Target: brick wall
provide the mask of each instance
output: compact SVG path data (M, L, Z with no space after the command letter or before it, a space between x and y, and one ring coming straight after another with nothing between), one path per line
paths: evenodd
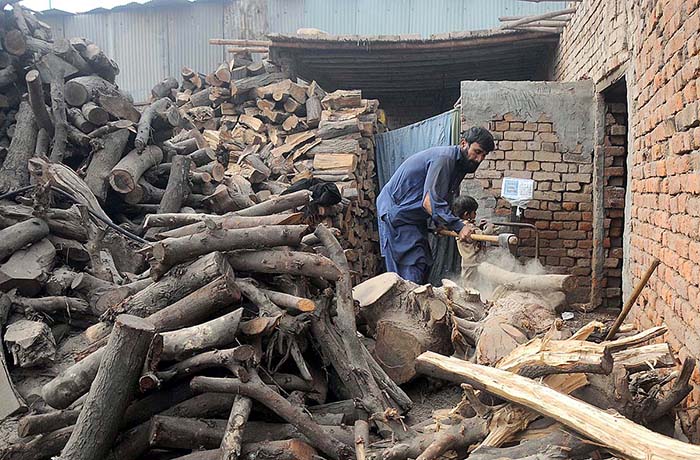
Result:
M501 117L490 122L489 128L497 142L496 150L489 155L474 175L467 175L466 183L473 178L479 180L484 190L495 197L500 197L502 177L534 179L536 186L533 199L527 206L522 221L535 224L539 233L539 260L552 271L575 274L578 278L578 287L570 296L569 300L576 303L588 303L590 290L592 222L591 156L582 154L582 146L570 153L560 144L555 124L544 114L535 122L529 122L507 113ZM517 249L517 256L535 257L534 230L522 229L516 232L522 242ZM495 214L498 220L509 220L511 213L510 204L501 198L497 198Z
M696 303L700 295L700 127L698 102L700 98L700 1L694 0L584 0L562 36L552 67L552 78L566 81L591 78L602 83L621 63L627 68L629 107L630 152L627 157L631 194L629 214L629 262L625 269L629 276L626 288L636 283L654 258L660 258L661 264L631 314L638 325L644 327L665 323L670 328L666 338L682 359L689 355L700 358L700 304ZM690 407L700 405L700 390L695 389L687 403ZM696 411L688 422L698 430ZM698 441L700 432L690 436ZM695 380L700 382L700 374L696 371Z

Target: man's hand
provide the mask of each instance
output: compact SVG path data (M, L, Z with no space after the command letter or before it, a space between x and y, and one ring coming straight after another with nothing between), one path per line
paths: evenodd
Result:
M465 224L461 231L459 233L458 237L460 241L470 241L470 238L473 233L477 233L478 231L478 227L469 222L465 222Z

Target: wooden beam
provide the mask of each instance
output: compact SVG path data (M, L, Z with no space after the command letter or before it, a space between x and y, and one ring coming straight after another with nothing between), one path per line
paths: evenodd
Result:
M509 401L514 402L553 419L627 459L634 460L647 460L651 458L662 460L692 460L700 458L700 447L673 439L654 432L619 415L614 415L582 401L558 392L536 381L499 369L475 364L455 358L447 357L431 352L425 352L416 359L416 367L419 372L450 381L460 383L465 382Z
M528 16L508 24L511 28L512 27L518 26L536 21L544 20L552 18L566 14L572 14L576 12L576 8L569 8L567 9L545 13L538 15ZM505 27L501 26L501 30Z
M268 40L236 39L227 39L213 38L209 40L209 45L228 45L246 47L267 47L271 45L272 41Z

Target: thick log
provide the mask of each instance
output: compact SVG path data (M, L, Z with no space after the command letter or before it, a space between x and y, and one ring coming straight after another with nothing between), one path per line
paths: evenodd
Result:
M190 171L191 161L187 156L178 155L173 159L170 173L164 195L159 207L159 213L171 213L179 211L189 193L189 181L188 179Z
M646 460L651 457L661 459L688 460L700 457L700 447L678 441L651 431L623 417L613 415L584 402L563 394L533 380L502 370L470 363L466 361L426 352L417 359L417 367L421 373L455 382L466 382L483 389L499 397L524 406L543 415L551 418L614 452L618 453L626 458L637 460Z
M13 444L4 448L0 448L0 454L3 454L3 460L49 460L59 453L70 437L74 428L70 426L43 435L35 438L28 442Z
M97 74L109 82L114 83L116 75L119 75L119 68L115 62L107 57L103 51L98 46L93 43L87 43L85 47L80 49L81 54Z
M0 262L5 260L15 252L29 244L33 243L42 239L49 235L49 228L45 221L37 218L33 218L22 222L15 224L0 231Z
M50 208L46 210L46 215L44 219L47 223L52 234L66 238L82 242L86 242L87 238L85 229L80 220L80 215L76 206L66 209ZM0 207L0 214L7 222L2 225L8 226L34 217L32 208L27 206L19 205L6 205Z
M235 212L236 215L241 216L262 216L276 214L308 204L312 193L307 190L300 190L300 191L272 198L262 203L257 204L248 208Z
M568 275L526 275L507 271L487 262L479 264L477 269L479 276L496 284L511 290L529 292L548 292L557 291L568 292L575 288L576 282L575 277Z
M321 117L322 108L320 100L318 96L312 94L307 100L305 105L306 111L306 120L307 124L310 128L314 128L318 127Z
M36 120L38 127L44 129L53 136L54 132L54 126L45 104L45 100L41 78L37 70L30 70L25 77L30 104Z
M140 117L139 112L134 108L133 103L128 96L121 92L111 83L97 76L86 76L75 78L67 82L65 90L66 102L70 105L76 107L80 107L88 101L92 101L97 103L111 115L117 118L125 119L137 123Z
M154 204L159 206L165 194L165 190L154 186L143 177L141 177L134 189L124 195L123 198L126 203L133 204Z
M198 215L179 215L185 217L176 217L174 221L189 222L187 225L155 235L159 238L177 238L202 232L206 230L207 226L204 220L211 220L222 229L238 229L249 228L264 225L292 225L301 224L303 219L303 213L291 213L289 214L275 214L263 216L240 216L232 214L222 216L206 214ZM147 216L147 223L144 221L144 227L159 226L155 224L161 220L155 215ZM153 218L153 225L148 219Z
M73 46L70 41L64 38L57 38L53 43L53 52L57 55L77 69L81 74L86 75L92 73L89 65L76 49Z
M253 443L243 445L241 451L240 455L235 457L244 460L314 460L319 458L316 450L308 444L298 439L287 439L287 440ZM212 449L214 450L196 451L190 454L179 457L173 460L220 460L222 453L221 449Z
M173 90L177 89L179 85L176 79L172 77L167 77L157 84L151 89L151 94L154 99L158 99L171 96Z
M106 203L108 193L110 186L109 180L111 171L119 162L129 139L130 133L127 129L121 129L106 135L103 139L102 144L102 148L94 153L86 171L85 182L98 200L102 203Z
M339 279L340 273L336 265L328 258L314 254L285 250L272 250L254 251L240 250L228 253L227 258L232 268L237 271L260 273L301 275L333 281Z
M197 391L231 392L238 393L256 400L266 406L295 427L318 449L335 460L351 458L351 449L327 433L304 412L299 408L294 406L262 382L254 371L250 371L250 381L243 383L239 379L200 377L195 377L191 383L191 387Z
M33 112L28 102L22 102L19 107L16 117L16 124L15 131L4 161L0 167L0 192L12 191L29 184L30 173L29 175L28 161L34 154L38 129Z
M287 73L266 73L256 76L248 77L236 80L230 83L231 95L242 94L253 89L281 81L287 78Z
M108 343L98 372L69 441L62 451L59 458L69 460L103 458L107 453L118 432L122 417L132 394L135 389L142 366L155 332L152 324L142 319L127 315L118 317Z
M216 152L210 148L201 148L187 155L190 156L189 157L196 166L199 167L206 165L217 160Z
M219 252L214 252L196 260L190 264L175 267L167 273L161 279L127 299L119 306L108 312L108 316L125 313L143 317L152 314L165 307L179 300L220 276L230 271L225 258Z
M131 151L115 165L110 174L109 181L113 189L120 193L126 194L134 189L143 173L150 168L160 163L164 157L161 149L155 146L148 146L143 152L139 153L136 149Z
M355 108L361 106L362 98L360 90L338 90L327 94L322 101L323 107L327 110L337 110L347 108Z
M351 134L360 132L360 126L359 121L355 118L347 120L339 121L320 121L317 136L322 139L331 139Z
M0 265L0 289L4 291L8 291L16 288L21 295L30 296L36 295L43 287L53 267L56 255L56 251L54 247L48 239L44 238L25 249L17 250L4 264Z
M205 350L225 346L235 340L236 331L244 310L240 308L232 312L202 324L170 332L163 333L163 350L161 354L161 359L166 360L180 360L189 355Z
M137 133L134 142L135 149L140 153L148 145L153 123L157 117L164 113L174 105L168 97L162 97L162 98L151 104L142 112L138 125Z
M157 264L165 266L171 266L214 251L230 251L243 248L258 249L277 246L294 246L299 245L301 239L308 229L306 225L287 226L289 225L267 226L253 227L249 229L222 230L216 229L180 238L169 238L153 244L149 249L150 254Z
M48 433L59 429L74 425L80 414L80 410L64 410L51 412L45 414L29 415L25 416L18 421L18 433L20 437L33 436L39 434Z
M64 409L71 405L77 399L88 391L97 373L105 348L101 348L74 364L42 387L42 396L45 402L50 406L57 409Z
M185 297L150 315L148 319L154 323L159 331L167 331L196 324L217 312L222 308L230 305L240 300L240 292L235 284L235 277L231 268L226 268L222 276L201 287Z

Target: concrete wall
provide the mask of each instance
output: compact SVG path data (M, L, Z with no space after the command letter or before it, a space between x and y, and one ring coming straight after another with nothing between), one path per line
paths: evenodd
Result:
M626 163L628 181L626 202L625 257L623 272L623 288L627 295L654 258L660 259L661 264L632 312L632 317L640 328L664 323L670 328L666 338L682 359L688 356L700 358L700 308L697 301L700 295L700 128L699 105L700 97L700 3L696 0L584 0L562 36L553 67L553 78L560 80L592 79L600 93L616 78L625 75L627 84L629 147ZM698 410L683 413L687 426L693 426L692 438L699 440ZM700 389L695 388L687 402L688 406L697 406L700 401ZM694 379L700 381L697 369Z

